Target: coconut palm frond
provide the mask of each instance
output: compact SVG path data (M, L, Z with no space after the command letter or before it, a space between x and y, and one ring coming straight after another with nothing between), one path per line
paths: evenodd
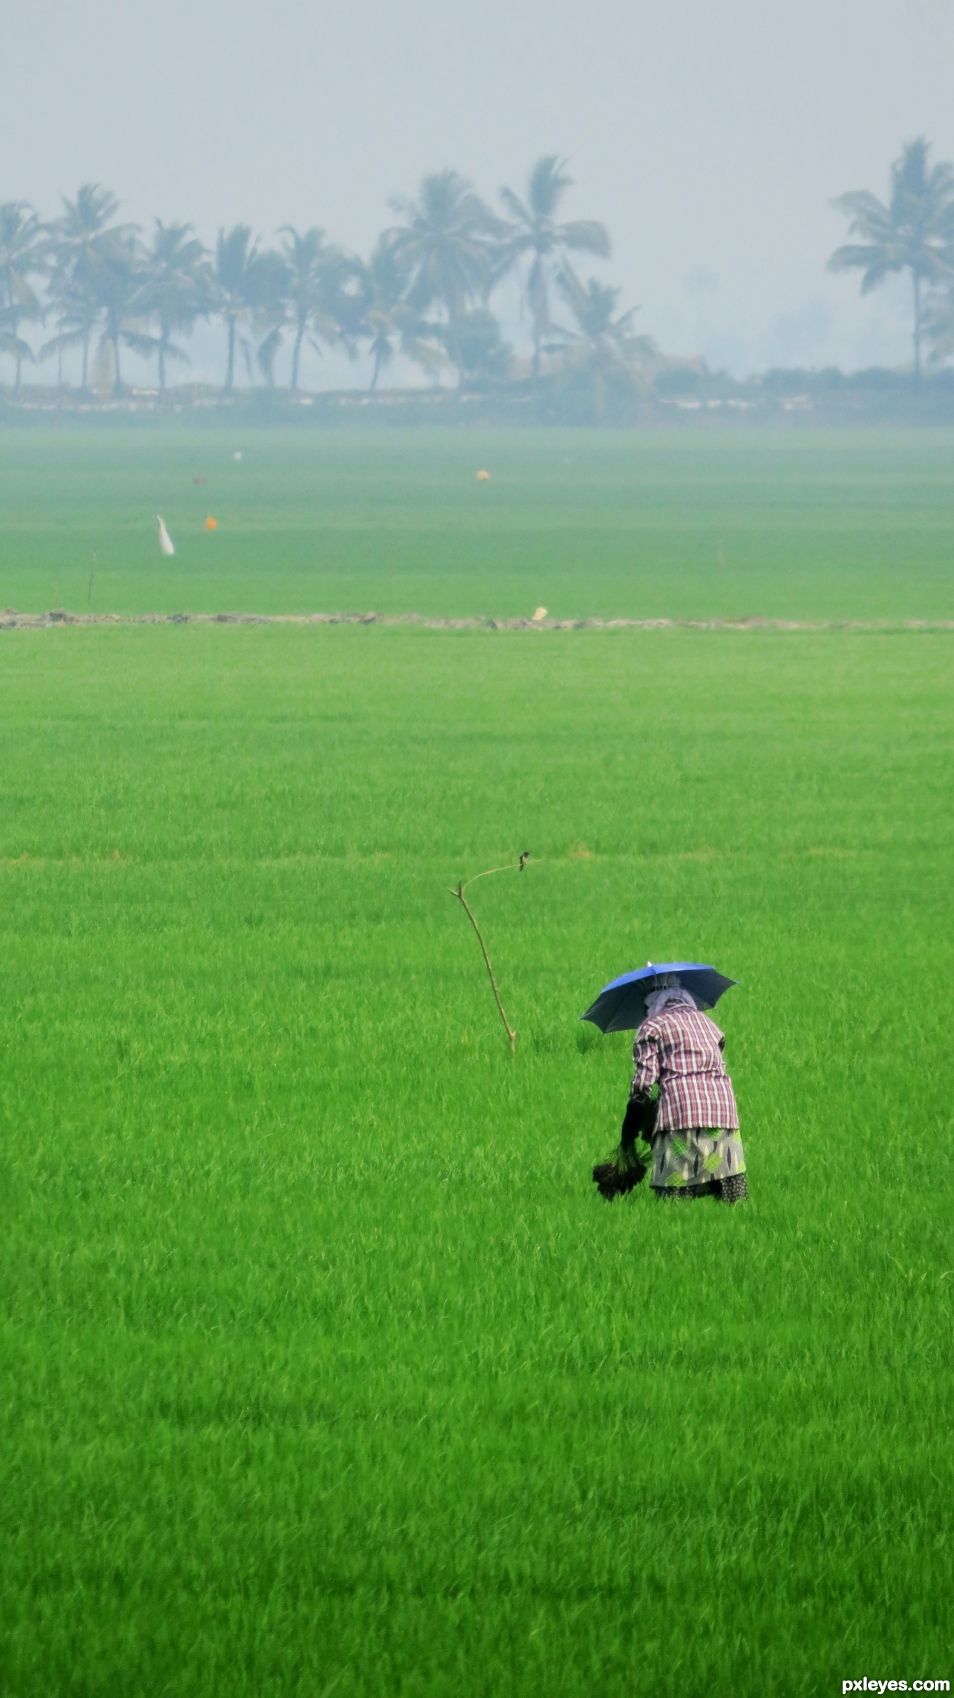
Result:
M608 231L602 223L592 220L577 220L561 225L561 242L564 247L575 252L585 252L596 257L609 258L611 253L611 241Z
M850 191L834 198L831 205L852 220L852 227L861 233L876 232L880 233L889 231L891 227L891 209L870 191Z
M36 356L28 343L12 331L0 329L0 351L14 357L19 361L28 361L34 364Z
M37 353L37 359L41 362L52 354L81 346L85 337L85 332L81 329L61 331L41 345Z
M546 155L538 159L530 174L527 198L535 219L552 219L565 192L574 184L566 169L567 161L556 155Z
M124 345L134 352L145 358L153 357L159 349L159 338L151 334L129 327L124 327L120 333L121 339ZM166 353L170 352L167 347Z
M529 228L533 222L533 216L526 202L514 191L505 185L500 191L500 198L515 223Z
M835 272L853 269L862 269L867 270L876 263L882 264L887 268L890 249L870 243L843 244L832 253L827 263L830 270Z
M274 383L274 368L275 360L282 344L283 337L281 327L275 327L260 343L256 351L256 361L260 371L270 385Z

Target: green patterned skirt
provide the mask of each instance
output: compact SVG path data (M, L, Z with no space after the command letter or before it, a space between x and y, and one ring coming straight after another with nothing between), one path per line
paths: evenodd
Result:
M691 1128L656 1134L653 1141L653 1158L650 1186L659 1190L688 1188L746 1172L745 1155L739 1131L714 1128Z

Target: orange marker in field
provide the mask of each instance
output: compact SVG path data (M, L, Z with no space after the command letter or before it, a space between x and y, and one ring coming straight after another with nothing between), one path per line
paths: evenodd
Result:
M205 520L205 529L208 531L213 531L218 528L219 522L216 518L208 514Z

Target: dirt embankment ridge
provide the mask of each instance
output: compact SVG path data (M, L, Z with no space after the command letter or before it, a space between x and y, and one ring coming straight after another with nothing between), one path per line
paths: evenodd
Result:
M352 625L419 628L437 630L507 631L678 630L749 633L770 632L803 632L934 633L954 631L954 619L882 619L790 620L761 617L739 619L631 618L534 619L484 616L462 617L425 616L416 613L384 614L373 612L258 613L249 611L219 612L127 613L79 612L57 609L36 613L0 609L0 630L172 625L280 625L329 626Z

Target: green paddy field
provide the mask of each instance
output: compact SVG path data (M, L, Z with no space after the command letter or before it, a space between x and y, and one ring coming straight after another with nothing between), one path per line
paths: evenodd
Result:
M4 1385L0 1693L16 1698L835 1698L846 1679L951 1679L951 1037L954 436L943 434L228 433L148 428L0 434L0 608L84 613L368 611L487 618L780 620L827 629L443 630L395 626L131 624L0 630ZM588 1175L613 1146L629 1082L629 1045L577 1019L604 981L651 958L709 960L742 982L719 1007L746 1137L751 1203L662 1208L646 1190L607 1208ZM447 887L530 849L531 865L473 887L517 1040L510 1058L466 920ZM176 538L176 558L159 556L155 512Z

